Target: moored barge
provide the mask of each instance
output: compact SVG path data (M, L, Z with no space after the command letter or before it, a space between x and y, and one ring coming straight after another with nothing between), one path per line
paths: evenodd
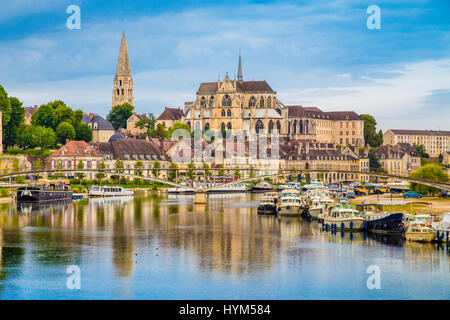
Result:
M67 200L72 199L73 192L68 183L68 180L52 180L40 179L36 185L21 187L17 190L16 198L17 202L39 202L61 200Z

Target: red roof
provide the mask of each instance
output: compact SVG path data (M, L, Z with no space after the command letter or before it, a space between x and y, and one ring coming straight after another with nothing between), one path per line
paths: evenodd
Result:
M55 152L54 152L52 156L98 156L98 157L102 156L98 150L93 146L90 145L84 141L68 141L65 145Z

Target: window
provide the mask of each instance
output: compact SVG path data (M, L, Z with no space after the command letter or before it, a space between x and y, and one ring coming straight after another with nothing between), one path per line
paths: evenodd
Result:
M200 103L200 104L203 108L206 104L206 100L205 97L202 97Z
M122 89L122 95L124 95L124 89Z
M252 96L249 101L249 107L255 107L256 105L256 99Z
M262 132L264 128L263 122L260 120L258 120L256 124L255 129L257 134L259 133L263 133Z
M210 100L209 101L209 107L212 107L214 103L214 96L211 96Z
M122 86L122 80L119 80L119 86Z
M226 110L222 109L221 114L222 117L225 117L225 111Z
M267 99L267 108L271 108L271 99L269 96Z
M224 131L225 131L225 123L221 123L221 130Z
M269 123L269 129L268 127L269 133L271 133L273 132L273 123L271 119Z
M223 98L222 102L222 106L231 106L231 99L229 95L225 95Z
M228 117L231 117L231 111L232 110L228 109L227 114Z
M227 129L230 130L232 129L232 124L229 122L227 125Z
M263 108L264 106L264 99L262 96L260 99L260 108Z

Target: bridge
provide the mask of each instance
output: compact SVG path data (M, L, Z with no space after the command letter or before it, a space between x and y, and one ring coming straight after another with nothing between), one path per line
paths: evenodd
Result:
M326 169L253 169L256 171L271 171L270 173L255 175L248 174L250 170L247 168L231 168L227 169L221 168L209 168L175 169L171 168L151 169L123 169L70 169L34 170L0 174L0 179L7 179L15 177L32 175L33 176L54 176L55 174L72 175L78 173L85 173L102 174L107 177L116 176L155 182L185 189L198 193L205 193L222 187L231 185L287 175L303 175L315 173L318 174L334 174L336 173L347 176L363 175L387 179L395 179L402 180L443 190L450 190L450 182L441 182L423 179L413 178L408 175L397 175L381 172L350 170ZM246 173L250 176L239 179L214 185L208 188L197 188L179 183L179 171L187 172L192 171L195 179L189 179L198 181L200 177L203 177L203 181L207 181L210 176L219 176L218 172L223 171L238 171ZM175 182L168 179L170 171L175 171ZM157 176L150 175L154 169L158 172ZM161 172L165 172L164 178L160 178ZM136 172L141 172L141 174L136 174ZM147 175L142 174L147 173Z

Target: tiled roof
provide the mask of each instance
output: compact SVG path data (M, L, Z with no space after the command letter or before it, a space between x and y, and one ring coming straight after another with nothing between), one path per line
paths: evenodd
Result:
M155 144L142 139L118 139L111 142L99 143L99 149L101 154L108 155L112 155L116 159L118 158L122 160L169 160L159 148Z
M334 112L326 112L327 116L328 114L330 118L332 120L363 120L358 114L353 111L336 111Z
M97 131L98 130L114 130L114 128L111 123L106 120L100 116L96 115L95 114L91 120L89 120L89 115L85 115L82 120L82 122L87 124L92 123L90 124L97 123L98 125Z
M184 115L184 113L182 109L178 108L168 108L166 107L165 109L160 115L157 119L158 120L175 120L173 121L180 120Z
M394 129L390 129L394 134L399 135L408 135L427 136L450 136L450 131L445 131L425 130L412 130Z
M237 81L236 84L237 90L241 92L254 93L274 93L273 89L270 86L266 81ZM218 82L204 82L206 83L201 83L199 88L196 94L215 94L218 89Z
M58 150L53 153L52 156L101 156L100 152L92 145L90 145L84 141L68 141L65 145Z

